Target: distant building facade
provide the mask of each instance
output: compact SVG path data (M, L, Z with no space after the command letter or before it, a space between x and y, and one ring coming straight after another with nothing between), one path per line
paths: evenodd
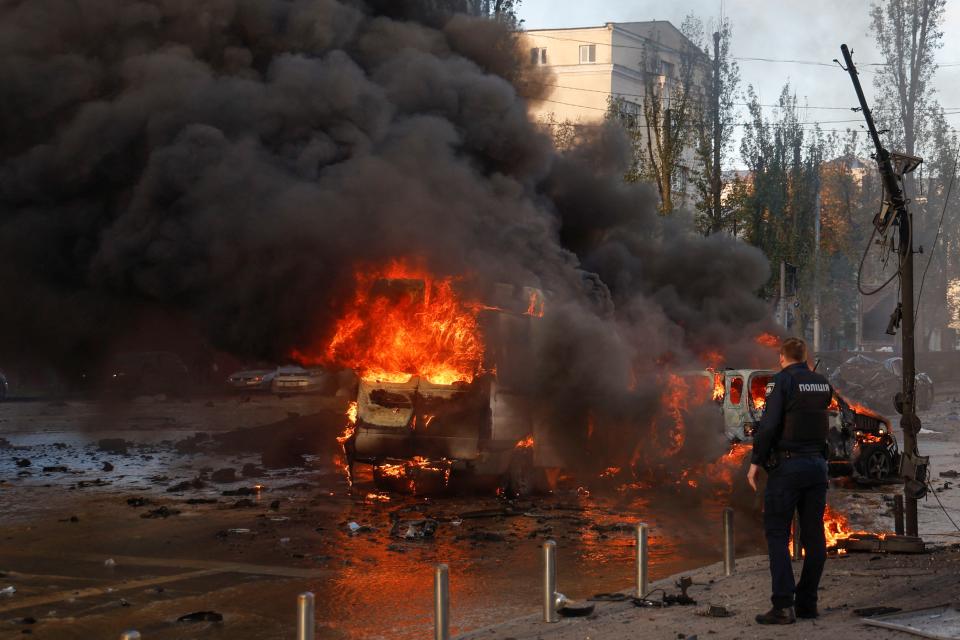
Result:
M540 29L525 31L524 45L532 64L545 67L549 72L543 99L529 104L532 120L548 125L567 123L581 126L598 124L605 118L611 97L620 100L621 114L639 118L643 133L643 102L648 83L653 82L668 109L671 91L680 80L684 56L698 48L669 21L647 21L642 22L608 23L602 26L558 29ZM696 101L705 99L704 80L709 72L709 60L698 53L698 62L695 66L692 95ZM685 189L693 156L692 147L685 155L679 173Z

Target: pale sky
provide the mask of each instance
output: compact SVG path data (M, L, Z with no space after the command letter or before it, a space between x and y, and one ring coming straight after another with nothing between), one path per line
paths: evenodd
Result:
M732 52L735 57L772 58L830 63L834 58L841 59L840 44L846 43L852 48L869 104L874 105L873 75L867 63L881 62L881 58L868 31L871 0L714 0L560 0L523 0L519 13L527 29L601 25L608 22L668 20L679 27L685 15L693 12L704 20L709 35L721 11L731 19L733 29ZM775 103L785 82L789 80L800 102L811 106L846 107L857 103L849 76L838 67L739 60L742 91L748 83L755 85L763 103ZM940 68L935 79L940 101L945 108L959 111L946 117L954 127L960 127L960 39L950 37L960 31L960 1L948 0L944 28L943 48L937 52L938 63L958 65ZM804 114L803 121L821 121L825 129L859 127L862 122L856 113L839 110L811 109ZM740 166L738 142L733 152L734 164ZM835 120L856 120L848 123L827 123Z

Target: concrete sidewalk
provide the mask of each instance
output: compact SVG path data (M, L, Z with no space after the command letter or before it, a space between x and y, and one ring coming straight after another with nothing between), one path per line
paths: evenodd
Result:
M694 606L674 606L666 608L637 608L631 602L599 603L591 617L562 619L556 624L542 623L540 613L458 636L462 640L520 640L546 638L553 640L610 640L643 638L673 640L690 638L773 639L829 638L848 640L916 637L902 633L868 626L852 613L854 609L883 605L909 610L960 601L960 545L951 545L923 555L895 555L853 554L829 557L821 585L820 619L802 620L791 626L762 626L755 623L754 615L769 608L769 576L766 557L739 559L735 576L722 577L722 563L662 580L653 585L677 593L675 584L680 575L689 575L695 582L689 593L698 603ZM711 605L723 605L735 615L727 618L712 618L701 614Z

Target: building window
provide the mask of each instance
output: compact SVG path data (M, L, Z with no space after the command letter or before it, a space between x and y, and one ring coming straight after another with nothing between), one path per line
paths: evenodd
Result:
M530 58L531 64L536 65L547 65L547 48L530 48Z
M580 45L580 63L596 63L596 45L591 44L589 45Z

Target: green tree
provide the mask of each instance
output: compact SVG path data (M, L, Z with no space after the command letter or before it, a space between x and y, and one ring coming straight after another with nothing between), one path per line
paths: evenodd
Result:
M723 19L714 35L714 44L712 55L708 46L704 54L712 57L711 71L705 84L706 98L695 127L696 169L693 180L698 198L696 204L698 226L703 233L708 234L729 231L736 234L738 229L735 208L724 202L723 193L727 185L723 178L722 166L729 160L730 145L736 118L734 101L740 79L738 65L731 57L730 50L732 31L729 19Z

